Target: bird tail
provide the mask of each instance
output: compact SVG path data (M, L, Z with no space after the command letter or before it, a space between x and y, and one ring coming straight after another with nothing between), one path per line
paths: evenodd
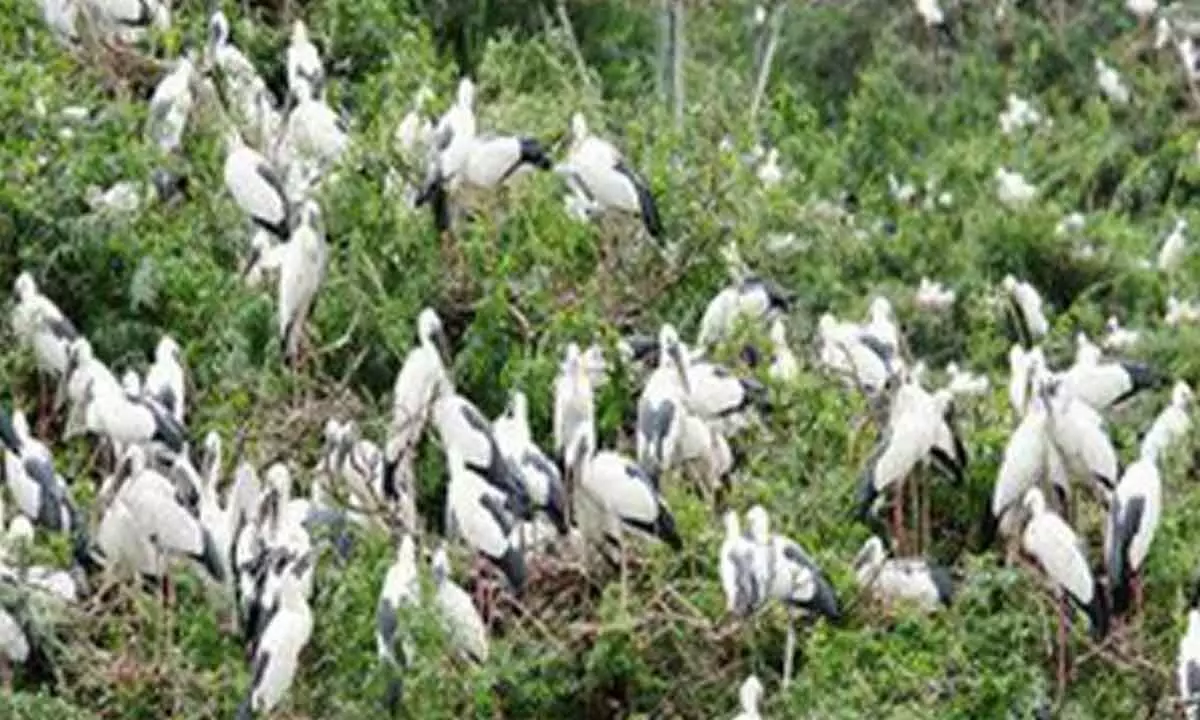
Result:
M980 549L985 550L991 547L995 540L999 526L999 517L994 514L991 509L991 498L985 498L984 506L981 515L980 530Z
M548 170L554 165L550 157L549 157L541 143L536 138L521 138L520 143L520 162L531 165L543 170Z
M251 703L251 699L248 695L239 705L236 712L235 720L252 720L253 714Z
M830 622L837 623L841 621L842 615L835 591L826 578L818 575L815 579L816 593L812 603L813 607L822 615L826 617Z
M864 473L859 485L857 503L855 517L859 522L867 523L871 513L873 504L878 496L878 492L875 486L873 473L869 470Z
M197 558L216 582L223 582L226 576L225 567L227 558L223 558L213 536L207 529L202 529L202 535L203 549Z
M664 541L670 547L676 551L682 550L683 545L682 540L677 530L675 519L670 511L665 505L659 502L657 517L655 527L655 535Z
M389 715L394 716L398 713L403 696L403 690L404 688L403 679L398 670L394 670L392 676L388 679L384 696L384 704Z
M524 558L519 548L510 544L503 556L498 560L497 564L506 577L515 594L520 595L525 585L527 577L527 570Z
M1094 585L1092 601L1083 608L1089 619L1090 629L1090 634L1094 641L1099 642L1107 636L1109 630L1110 612L1107 595L1098 580Z

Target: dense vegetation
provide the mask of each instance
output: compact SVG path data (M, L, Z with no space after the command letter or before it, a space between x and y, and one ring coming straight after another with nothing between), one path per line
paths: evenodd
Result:
M1020 718L1056 701L1050 658L1054 614L1037 577L974 549L976 525L1012 424L1003 390L1010 334L992 297L1006 272L1028 279L1044 291L1055 323L1047 353L1069 363L1076 330L1098 335L1110 313L1144 332L1137 354L1190 384L1200 380L1200 332L1163 326L1165 298L1196 294L1194 254L1173 278L1142 267L1176 216L1187 217L1200 184L1189 96L1173 49L1154 52L1119 3L968 3L948 9L958 40L951 46L928 32L908 3L871 0L787 5L762 109L752 121L756 47L768 34L747 2L686 3L682 115L677 119L660 61L659 7L649 2L565 3L408 3L380 0L318 0L300 5L228 5L235 40L278 87L289 18L302 12L331 70L330 100L350 116L353 167L321 197L334 254L312 325L317 361L298 377L279 363L272 294L246 289L237 272L249 233L222 185L219 128L202 112L194 116L175 169L189 177L189 197L128 216L91 214L83 202L88 186L143 178L162 161L140 135L155 64L64 51L44 29L35 3L9 3L1 19L0 286L28 268L114 368L144 367L162 331L181 341L191 370L191 432L248 430L248 454L260 462L284 453L295 470L312 467L327 417L352 417L381 441L391 385L422 305L436 306L453 332L455 382L491 416L514 385L529 393L537 437L547 436L551 382L565 342L604 340L671 320L690 338L708 299L728 280L718 249L733 239L751 266L799 293L799 306L787 320L793 345L804 359L820 312L860 318L874 293L893 299L912 353L937 369L952 360L992 377L994 392L966 408L965 429L972 460L966 486L934 485L934 558L954 566L961 594L953 609L929 619L903 612L887 617L857 601L850 563L868 531L851 521L856 481L874 439L863 401L806 363L799 383L776 391L775 410L739 443L746 456L728 503L741 511L757 501L825 567L850 611L843 626L817 625L805 636L797 680L785 694L778 687L784 620L776 610L740 625L726 618L715 566L721 523L696 493L676 482L667 492L686 545L682 554L647 544L624 608L614 583L595 590L571 574L546 578L496 630L491 663L475 672L442 657L435 624L424 622L406 692L413 717L718 717L735 714L737 685L751 671L765 680L767 717ZM480 126L557 139L577 108L624 148L657 193L675 260L567 217L556 177L531 175L459 231L455 262L448 262L427 215L410 211L384 180L400 162L391 137L419 85L429 83L444 108L461 68L478 81ZM55 630L49 685L17 673L17 693L0 699L4 717L69 717L67 702L83 717L230 717L249 681L242 652L198 578L184 577L176 610L132 591L84 603ZM1128 640L1094 653L1076 630L1077 676L1055 710L1056 717L1164 717L1174 711L1174 665L1200 512L1188 451L1166 464L1166 513L1147 568L1147 614ZM323 560L314 607L316 628L290 702L291 718L376 717L384 686L375 661L374 606L392 550L389 537L364 535L349 563ZM192 1L175 9L176 26L144 51L163 59L204 40L207 7ZM5 403L32 408L38 391L31 357L6 343L0 358ZM603 445L617 444L637 389L620 380L605 388L598 404ZM1160 392L1121 412L1112 423L1123 461L1166 398ZM1021 213L997 205L993 174L1000 165L1020 171L1040 188L1037 200ZM422 452L420 509L435 531L446 477L434 445ZM1009 92L1029 98L1054 124L1005 136L996 123ZM959 293L950 313L930 316L914 309L911 292L923 274L945 281ZM90 493L90 446L82 439L57 446L60 466L84 501ZM767 191L740 155L762 140L779 148L785 179ZM1112 107L1095 87L1094 55L1119 68L1134 92L1131 106ZM953 196L947 207L900 202L888 191L888 175ZM816 210L850 195L857 200L852 223ZM1088 217L1079 237L1054 233L1063 216L1078 210ZM64 544L41 539L34 557L65 559ZM1089 506L1082 525L1098 543L1100 512ZM90 110L83 121L63 118L68 105Z

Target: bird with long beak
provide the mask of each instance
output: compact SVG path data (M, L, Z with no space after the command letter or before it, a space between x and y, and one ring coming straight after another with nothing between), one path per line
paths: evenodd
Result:
M691 392L688 374L688 361L683 344L673 326L665 323L659 333L660 354L658 367L649 377L638 404L637 427L637 454L639 463L644 467L657 489L660 485L660 476L674 465L688 409L688 398Z

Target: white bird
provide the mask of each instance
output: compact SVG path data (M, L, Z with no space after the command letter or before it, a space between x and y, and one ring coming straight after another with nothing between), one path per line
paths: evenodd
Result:
M749 675L739 688L739 701L741 705L741 711L733 720L762 720L758 708L763 692L762 684L755 675Z
M768 377L783 383L793 383L799 375L799 362L795 354L791 349L787 341L786 328L782 318L775 318L770 325L769 338L772 343L773 351L772 362L768 370Z
M1044 381L1039 391L1048 410L1047 432L1050 440L1061 454L1066 468L1081 480L1094 482L1103 497L1107 497L1119 480L1117 455L1102 419L1090 405L1071 395L1062 382Z
M23 665L29 657L31 649L28 637L18 621L5 608L0 608L0 669L6 678L10 678L10 664Z
M1010 135L1021 129L1042 124L1043 116L1026 100L1010 92L1006 99L1006 107L999 117L1001 132L1006 135Z
M1084 367L1092 367L1100 364L1103 354L1101 348L1091 341L1085 332L1081 331L1076 334L1076 352L1074 360L1074 365Z
M328 261L328 251L320 209L314 201L305 201L299 212L299 223L287 244L281 262L278 290L278 324L284 359L294 365L298 360L300 340L307 319L326 276Z
M892 356L898 353L900 345L900 331L895 319L893 307L888 299L881 296L873 298L869 307L867 320L862 326L862 334L867 337L872 338Z
M75 512L67 492L66 481L56 472L50 451L41 441L31 435L24 414L17 409L11 416L0 408L0 443L3 447L4 473L7 486L22 515L51 531L70 531L75 519ZM0 513L0 523L4 519Z
M90 388L94 383L106 392L123 394L124 390L108 366L96 357L89 341L83 337L76 337L68 347L68 361L60 389L65 388L65 398L60 397L60 402L65 399L71 401L64 437L69 438L85 429L87 396Z
M1175 327L1184 324L1194 324L1200 321L1200 304L1191 300L1181 301L1174 295L1167 297L1166 306L1166 311L1164 315L1164 323L1171 327Z
M988 514L985 518L983 534L986 542L990 543L998 529L1007 538L1015 537L1018 526L1016 514L1011 512L1023 499L1027 491L1036 485L1048 472L1050 454L1057 456L1057 451L1049 440L1047 434L1047 410L1041 398L1035 396L1030 402L1027 410L1022 411L1021 421L1008 439L994 486ZM1066 488L1055 483L1061 499L1065 498Z
M957 396L978 396L986 394L990 387L990 382L987 376L980 374L974 374L960 368L956 362L948 362L945 368L949 381L946 387L953 394Z
M1055 592L1064 594L1085 612L1089 619L1091 634L1096 641L1102 640L1108 633L1109 614L1104 591L1090 569L1082 541L1060 516L1047 508L1042 491L1035 487L1028 490L1025 496L1024 505L1029 514L1029 519L1022 537L1022 548L1034 558L1045 574ZM1066 602L1064 598L1060 602L1059 629L1059 684L1066 685Z
M310 83L302 82L296 89L296 104L288 115L284 132L284 152L289 161L287 188L289 198L294 200L306 196L311 183L325 171L336 163L349 145L348 129L343 119L320 97L314 94Z
M1177 218L1173 228L1164 240L1158 256L1157 265L1160 271L1166 273L1172 273L1178 270L1183 261L1186 251L1186 231L1189 223L1183 218Z
M1158 4L1157 0L1126 0L1125 4L1127 9L1139 19L1139 21L1144 21L1155 13L1158 8Z
M10 318L13 332L20 341L32 350L39 370L43 376L48 375L59 381L61 387L65 384L70 344L79 337L78 332L53 301L41 293L31 274L23 271L17 278L14 284L16 299ZM39 413L46 411L49 404L49 397L46 384L41 384Z
M304 97L320 98L324 95L325 73L320 55L314 44L310 41L306 25L302 20L297 19L293 23L290 43L286 53L287 80L289 92L298 100Z
M1162 481L1155 454L1143 454L1139 459L1127 467L1113 494L1105 536L1104 545L1110 591L1112 595L1112 613L1122 616L1129 610L1131 594L1135 610L1140 612L1142 608L1142 571L1162 513Z
M165 409L172 414L179 424L183 425L186 407L185 398L185 372L181 362L181 350L177 342L170 335L163 335L156 347L154 362L148 370L142 389L144 393L158 402Z
M278 707L291 687L299 667L299 656L311 638L313 627L313 615L307 601L302 579L290 569L284 571L280 580L277 606L256 644L252 664L252 684L247 698L238 709L237 720L250 720L254 713L269 713Z
M606 450L598 452L590 458L577 458L581 465L577 473L579 480L579 495L585 494L598 500L602 509L613 516L626 528L660 539L677 552L682 548L682 540L676 528L674 516L648 474L639 464L615 452Z
M1125 401L1137 394L1156 385L1159 380L1157 373L1149 366L1141 363L1118 361L1102 361L1098 359L1099 349L1092 345L1090 349L1084 349L1082 363L1078 357L1076 361L1060 378L1066 392L1098 411L1104 411Z
M479 611L475 606L467 592L449 577L449 564L444 546L439 546L434 552L431 562L431 568L434 584L434 604L444 628L454 649L467 660L481 664L487 662L489 651L487 630Z
M422 85L415 94L412 107L398 125L394 133L394 140L401 152L408 156L415 156L419 151L427 149L433 133L433 126L431 121L423 114L426 103L433 97L433 93L427 85Z
M238 47L230 42L230 28L228 20L222 11L218 10L209 18L209 37L205 49L204 66L218 69L225 85L229 103L241 128L254 130L261 147L273 141L280 122L279 115L275 108L275 100L254 65Z
M756 568L766 596L785 605L788 610L788 629L784 653L783 686L790 684L796 639L795 626L795 610L801 609L821 615L832 621L840 621L841 613L836 595L826 576L796 542L781 535L770 532L768 515L762 506L756 505L747 512L750 538L758 547Z
M863 545L853 563L858 584L869 591L886 606L898 601L910 603L928 613L935 612L951 604L954 592L950 575L946 568L931 564L922 559L912 558L897 559L888 557L882 540L877 536L872 536Z
M427 183L432 189L443 177L451 180L451 187L461 172L476 135L477 125L474 109L476 90L474 83L469 77L462 77L457 88L455 101L438 121L433 130L429 172L431 177L436 179L436 183Z
M750 275L738 279L718 292L709 302L702 317L696 343L699 348L710 349L715 344L728 338L737 328L739 322L758 322L775 318L789 310L795 299L793 295L777 285L756 276Z
M591 379L587 374L583 356L577 344L571 342L566 348L564 360L554 383L553 440L555 454L564 470L568 487L581 481L575 474L583 462L589 462L597 450L593 385Z
M931 281L928 277L923 276L915 293L915 303L921 309L929 311L939 311L948 309L954 304L956 297L955 291L947 288L940 282Z
M523 482L534 509L545 513L555 525L561 535L567 534L569 527L567 523L567 500L562 478L558 468L532 440L528 416L528 399L522 391L515 390L510 393L509 402L503 413L493 421L492 426L498 447L509 463L516 467Z
M246 144L237 130L231 127L226 130L225 140L227 153L223 168L223 177L226 188L237 204L257 226L282 241L289 238L289 202L283 182L271 164L263 155Z
M1037 188L1026 180L1019 172L1010 171L1004 167L998 167L995 172L995 178L998 186L997 197L1002 204L1011 209L1020 209L1025 207L1033 200L1037 193Z
M170 153L178 150L182 142L182 138L194 100L192 85L196 77L195 58L190 54L176 59L174 68L157 85L150 99L149 108L145 131L148 140L155 143L162 153Z
M385 445L385 487L396 482L396 472L401 469L401 463L411 464L417 443L425 428L433 408L435 399L440 393L452 388L446 365L451 361L448 343L440 317L432 308L426 307L417 316L417 343L407 354L393 386L392 415Z
M1173 388L1170 404L1157 415L1146 434L1141 441L1141 454L1157 457L1161 457L1186 436L1191 427L1190 412L1194 394L1186 382L1180 381Z
M638 461L646 471L655 487L659 487L661 475L671 469L677 460L678 445L682 434L685 415L689 412L687 401L692 389L688 378L689 370L684 348L673 326L664 323L659 334L659 365L648 378L638 403L637 418L637 451Z
M1002 282L1002 288L1010 297L1019 332L1026 343L1031 345L1041 339L1049 332L1050 326L1045 314L1041 295L1033 285L1024 281L1018 281L1013 275L1006 275Z
M782 181L784 174L779 164L779 152L777 148L773 147L766 152L765 158L755 173L764 188L772 188L778 185Z
M945 24L945 17L942 9L937 0L914 0L915 7L925 24L929 27L935 27Z
M895 358L887 349L862 333L856 324L840 322L831 314L823 313L818 324L819 359L825 367L853 379L868 395L875 396L884 389L893 372L892 362Z
M173 416L152 399L128 395L123 388L112 385L108 380L89 379L82 403L82 410L84 427L91 432L105 437L117 447L125 447L150 443L159 443L172 453L177 454L183 452L186 439L186 430L175 420Z
M1095 57L1094 64L1098 84L1101 91L1110 102L1116 105L1125 105L1130 102L1132 95L1117 70L1108 65L1101 57Z
M129 44L139 41L150 27L161 31L169 28L171 20L169 6L158 0L93 0L91 6L96 11L102 33L113 35L118 42Z
M646 181L635 172L623 158L606 157L607 153L590 151L578 153L554 168L557 173L568 179L594 203L605 209L638 216L644 229L653 238L660 238L664 232L656 201Z
M389 665L397 675L409 666L413 653L407 629L401 629L402 614L405 609L416 607L420 601L420 586L417 571L415 547L412 535L404 533L399 542L394 563L389 568L385 576L377 606L376 619L376 638L377 652L380 662ZM402 690L401 678L392 676L389 680L385 702L390 710L394 710L398 704ZM400 655L396 655L396 642L400 641Z
M281 266L286 244L278 241L276 236L271 232L258 227L251 239L249 253L240 274L248 287L255 288L259 287L267 276L277 272Z
M1187 628L1181 640L1178 654L1177 669L1180 699L1185 703L1185 720L1198 720L1200 716L1200 582L1195 582L1190 590L1188 598Z
M80 9L80 3L75 0L42 0L41 5L43 19L61 44L69 47L75 45L79 40L77 21Z
M745 617L758 608L764 598L765 588L761 587L755 570L756 546L741 532L737 511L729 510L724 515L725 535L719 551L719 574L726 601L728 612L739 617Z
M1135 347L1140 342L1140 332L1123 328L1116 316L1110 316L1106 322L1105 328L1106 334L1101 344L1105 349L1119 351L1126 351Z

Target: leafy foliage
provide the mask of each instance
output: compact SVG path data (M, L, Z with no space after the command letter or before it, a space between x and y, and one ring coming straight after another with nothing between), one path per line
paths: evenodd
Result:
M218 127L201 113L191 123L183 156L167 161L191 180L186 202L111 218L86 212L86 187L145 177L159 161L139 136L147 105L134 88L112 87L103 64L56 47L28 2L0 16L1 86L0 280L28 268L114 367L144 366L161 331L180 339L192 372L192 432L248 430L248 452L263 461L285 451L294 467L310 467L328 415L353 416L380 438L391 385L423 304L436 306L454 331L456 383L490 415L501 409L507 388L518 384L529 393L536 436L547 437L551 380L564 344L672 322L689 331L726 277L716 248L734 238L751 265L802 295L788 328L795 344L807 343L821 311L858 317L873 293L893 298L914 353L936 368L951 360L992 376L995 390L966 413L972 463L966 487L934 486L935 558L954 564L962 588L955 608L929 620L902 612L888 619L857 601L849 561L867 534L850 521L855 482L874 438L857 424L866 406L808 366L761 429L750 434L731 506L767 505L778 528L811 550L854 610L844 627L812 627L794 686L778 691L784 622L774 611L738 627L724 616L714 561L722 532L709 507L678 482L667 491L687 547L680 555L650 546L633 567L625 604L614 581L603 588L531 589L530 612L497 631L491 663L477 671L456 666L439 652L442 640L429 616L412 617L421 657L406 677L407 704L421 717L705 717L734 712L737 684L750 671L767 680L766 715L774 717L1023 717L1054 698L1047 649L1054 615L1034 576L969 549L1011 425L1002 391L1008 344L1002 314L986 300L1006 272L1042 287L1054 313L1049 354L1067 362L1076 330L1097 333L1110 313L1143 330L1142 354L1175 378L1200 381L1200 333L1161 325L1166 295L1195 293L1196 255L1171 279L1140 267L1176 214L1189 218L1200 181L1186 99L1173 53L1124 53L1137 34L1118 4L1057 3L1054 10L1010 9L1004 19L980 3L958 7L959 46L936 46L907 3L865 1L790 6L759 128L779 148L788 176L768 191L721 139L744 151L758 138L745 116L753 86L752 9L742 2L699 4L689 14L688 108L682 128L653 97L657 10L645 2L569 3L577 48L550 4L357 2L318 0L302 10L332 72L331 100L349 110L355 147L340 178L321 199L335 253L312 325L319 357L314 376L291 377L277 358L272 297L245 288L236 273L249 233L222 185ZM384 179L401 160L390 139L416 88L426 82L449 99L455 76L448 56L472 67L480 87L480 126L557 139L577 107L626 151L657 192L678 260L566 217L554 177L530 176L484 206L449 252ZM249 681L242 653L217 618L228 611L195 578L185 576L174 613L131 591L85 605L65 628L57 681L0 699L4 717L89 717L63 703L111 718L230 717ZM1165 517L1148 565L1148 613L1136 633L1134 660L1087 654L1077 631L1078 674L1058 711L1060 718L1167 714L1172 706L1173 664L1200 505L1186 452L1168 463ZM348 565L325 561L318 580L315 633L290 701L296 717L376 717L385 679L375 662L372 610L391 554L386 537L368 537ZM287 8L232 9L235 38L277 87L281 82ZM1001 164L1019 170L1042 189L1038 202L1020 214L996 205L993 172ZM1006 138L995 122L1009 91L1031 98L1055 124ZM13 402L29 408L38 392L31 359L15 350L0 353L0 372ZM622 380L600 398L602 445L621 444L634 390ZM910 295L922 274L952 283L961 299L945 316L920 316ZM1095 89L1093 54L1109 57L1133 86L1134 106L1114 109ZM445 480L436 448L426 447L419 470L422 514L436 530ZM950 208L907 207L887 193L888 173L952 193ZM1165 399L1158 395L1122 412L1114 424L1123 459ZM203 42L205 9L187 2L158 50ZM1084 258L1079 239L1054 235L1058 220L1075 209L1089 214L1085 235L1098 251ZM855 223L830 221L813 208L848 192L858 199ZM60 469L84 480L88 448L79 443L59 449ZM1100 518L1091 507L1082 520L1095 542ZM800 240L783 251L770 238L786 231ZM87 107L84 121L65 119L64 108Z

